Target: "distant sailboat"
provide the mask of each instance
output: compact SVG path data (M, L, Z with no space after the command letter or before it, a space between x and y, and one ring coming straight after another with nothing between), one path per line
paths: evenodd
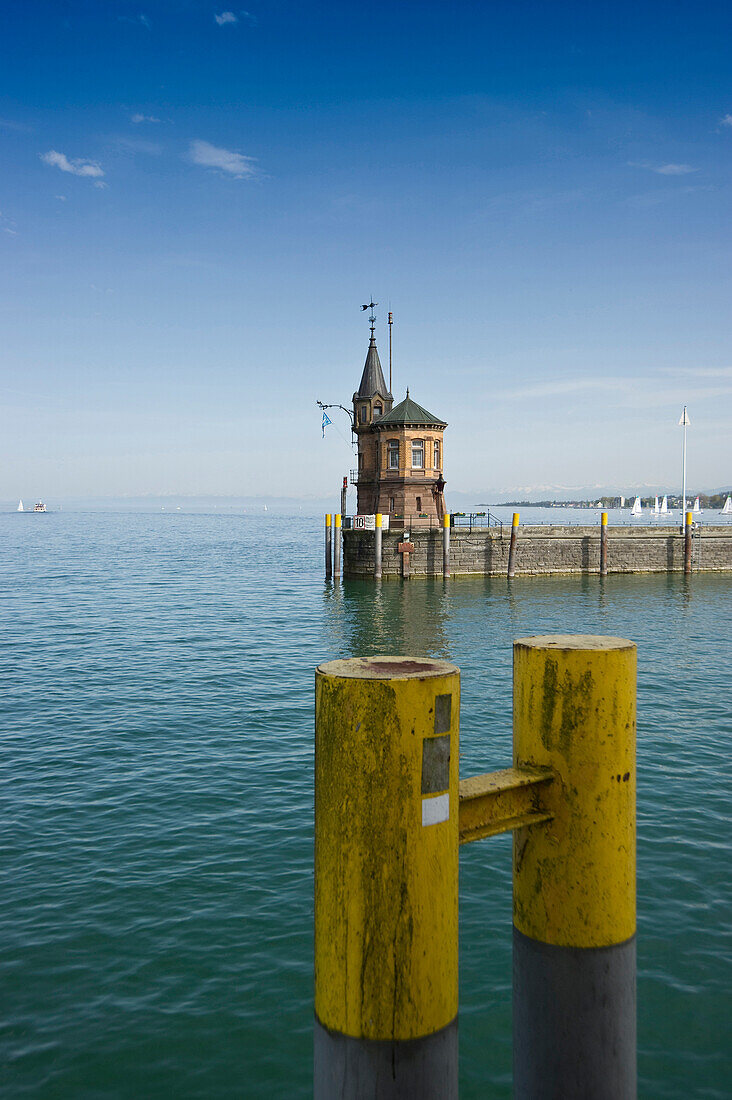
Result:
M642 508L641 501L640 497L636 497L631 513L632 516L638 516L642 515Z
M732 514L732 497L728 495L724 506L722 509L720 514Z
M701 513L702 511L700 504L700 498L701 497L697 496L694 501L693 510L694 513Z
M17 509L18 512L22 512L24 511L24 507L22 499L19 502Z
M621 495L620 498L620 508L624 508L625 506L625 497Z
M654 515L659 515L660 513L659 501L657 495L654 499L654 506L652 510Z
M667 495L664 495L661 505L660 510L660 514L665 514L663 515L669 514Z

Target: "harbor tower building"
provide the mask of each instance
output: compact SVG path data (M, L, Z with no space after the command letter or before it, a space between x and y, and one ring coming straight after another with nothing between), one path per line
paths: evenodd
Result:
M391 528L409 525L440 526L445 510L444 497L444 430L448 425L412 399L407 388L405 400L395 405L385 382L376 344L372 322L371 336L360 384L353 396L353 422L358 444L358 468L350 478L357 485L357 511L361 514L389 514Z

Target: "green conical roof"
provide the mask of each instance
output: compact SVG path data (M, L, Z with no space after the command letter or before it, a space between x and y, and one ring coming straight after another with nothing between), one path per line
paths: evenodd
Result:
M406 398L395 406L391 410L376 421L376 426L380 428L386 425L399 426L432 426L444 428L448 425L443 421L436 417L410 398L408 389Z

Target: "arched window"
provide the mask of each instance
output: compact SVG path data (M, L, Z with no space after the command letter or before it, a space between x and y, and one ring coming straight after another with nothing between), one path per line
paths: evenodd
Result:
M411 448L412 450L412 462L411 464L413 469L424 469L424 440L412 440Z
M399 442L396 440L391 440L387 442L387 469L392 470L398 470L399 466Z
M368 406L362 404L359 411L359 418L361 423L365 423L367 419L368 413Z

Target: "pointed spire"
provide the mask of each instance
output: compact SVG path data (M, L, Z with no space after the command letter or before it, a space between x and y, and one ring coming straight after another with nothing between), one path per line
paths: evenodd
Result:
M385 397L388 393L379 357L374 334L372 329L370 340L362 376L358 391L358 397L366 398L378 393Z

